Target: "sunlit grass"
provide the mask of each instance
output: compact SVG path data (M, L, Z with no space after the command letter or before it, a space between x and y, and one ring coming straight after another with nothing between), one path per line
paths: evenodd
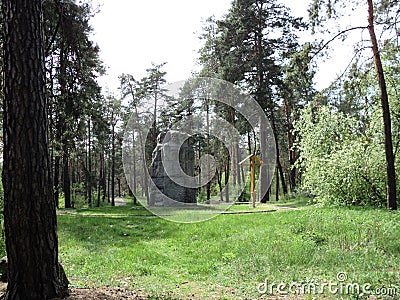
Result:
M338 272L346 272L349 281L362 284L369 283L374 287L387 287L400 283L400 213L381 210L337 208L310 208L263 213L219 215L209 221L191 224L174 223L157 217L152 217L144 208L130 206L124 207L77 210L77 215L59 215L60 257L73 286L123 286L144 291L155 297L178 299L187 298L206 299L212 297L232 299L258 297L257 286L267 278L271 282L299 282L311 278L317 281L335 280ZM230 210L246 212L253 209L246 204L232 206ZM268 210L278 204L259 205L256 210ZM282 204L301 208L304 201Z

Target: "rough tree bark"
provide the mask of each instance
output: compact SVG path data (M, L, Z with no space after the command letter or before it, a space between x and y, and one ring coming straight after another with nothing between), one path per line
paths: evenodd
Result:
M367 0L368 6L368 21L369 25L368 28L372 45L375 67L377 75L383 116L384 128L384 138L386 161L387 183L387 209L397 210L396 193L396 182L395 167L393 149L392 138L391 121L388 97L386 83L383 69L377 40L374 27L374 9L372 0Z
M4 39L4 117L3 127L4 141L4 162L3 173L4 195L4 221L8 262L8 287L3 299L35 300L49 299L68 296L68 282L63 269L58 260L58 244L55 205L53 200L51 170L49 157L48 144L47 100L45 95L44 56L41 17L41 0L2 0Z

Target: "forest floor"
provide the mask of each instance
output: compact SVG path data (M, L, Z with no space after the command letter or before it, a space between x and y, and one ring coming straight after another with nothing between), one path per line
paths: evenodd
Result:
M131 199L125 199L127 206L78 209L58 216L59 232L60 260L71 283L72 300L80 299L258 299L368 299L356 295L333 295L325 289L323 294L294 294L284 295L276 290L260 292L258 288L267 281L270 289L273 283L306 283L310 280L321 285L328 282L339 283L344 279L348 283L370 284L373 289L385 288L395 296L380 299L400 299L400 212L391 212L381 209L354 207L320 207L308 204L308 199L273 202L264 205L258 204L255 209L248 204L231 206L228 211L207 221L188 224L176 223L154 216L142 206L134 206Z
M74 288L70 289L70 296L64 299L67 300L135 300L158 299L165 299L163 298L153 297L144 293L140 291L134 291L126 289L118 288L102 288L98 287L96 288ZM257 298L257 300L282 300L286 299L295 300L302 300L306 298L300 297L292 298L275 296L266 298L265 297ZM0 294L5 294L7 285L5 283L0 283ZM184 299L202 300L205 299L198 296L193 295L192 297ZM175 298L168 298L166 299L175 299ZM176 298L177 300L182 298Z
M139 296L136 292L125 289L117 288L90 288L92 289L86 288L71 288L70 291L70 296L64 299L67 300L126 300L149 299L144 295ZM0 295L6 293L7 284L5 283L0 283Z
M63 213L58 215L59 250L60 260L70 281L71 295L68 300L169 299L266 299L270 300L285 299L318 299L400 299L400 212L390 212L383 209L352 207L320 207L308 204L308 199L297 199L279 203L274 201L253 208L247 204L230 206L228 213L217 216L208 221L189 224L176 223L154 216L142 206L134 205L132 200L125 198L126 206L91 208L58 211ZM388 293L387 297L369 297L356 294L333 294L326 289L316 295L313 291L284 294L278 291L276 283L316 284L317 287L328 283L369 285L374 292Z

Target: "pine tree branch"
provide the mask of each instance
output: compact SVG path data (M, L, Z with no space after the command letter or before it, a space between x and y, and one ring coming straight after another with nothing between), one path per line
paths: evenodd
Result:
M311 60L316 56L323 50L332 42L340 36L346 33L347 32L360 29L366 29L369 27L367 26L356 26L358 27L354 27L346 29L342 31L337 34L323 45L312 57Z
M362 51L366 49L373 48L370 46L364 46L366 47L359 48L354 54L352 58L342 73L332 82L328 88L329 89L335 85L336 83L341 81L341 80L345 75L353 63L353 62L359 54ZM371 60L373 58L368 58L368 60Z

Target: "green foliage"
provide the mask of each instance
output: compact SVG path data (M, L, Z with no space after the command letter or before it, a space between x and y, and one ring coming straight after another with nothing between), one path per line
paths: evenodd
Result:
M297 164L303 172L302 181L302 187L316 196L316 201L327 204L364 205L385 205L385 163L383 155L382 136L372 128L370 132L364 133L360 124L355 118L333 110L326 106L315 109L309 107L304 110L302 116L295 126L301 139L298 145L301 157Z
M299 134L297 146L301 153L298 165L302 170L302 186L304 190L312 193L318 202L327 203L382 206L385 202L386 184L383 128L379 94L372 62L357 58L353 63L342 80L335 83L335 85L323 92L327 105L316 108L309 107L303 110L301 118L296 124L296 129ZM399 46L387 40L381 50L382 61L386 80L392 118L392 134L395 156L396 172L400 171L398 155L400 143L400 106L398 89L400 85L399 68Z
M246 87L264 109L272 109L273 105L271 101L275 94L274 87L281 85L282 70L287 58L297 51L298 46L296 33L301 28L306 27L301 18L292 17L288 8L276 1L246 0L234 0L228 14L219 20L208 18L202 37L205 46L200 50L200 61L204 68L201 75L213 75L233 83Z

